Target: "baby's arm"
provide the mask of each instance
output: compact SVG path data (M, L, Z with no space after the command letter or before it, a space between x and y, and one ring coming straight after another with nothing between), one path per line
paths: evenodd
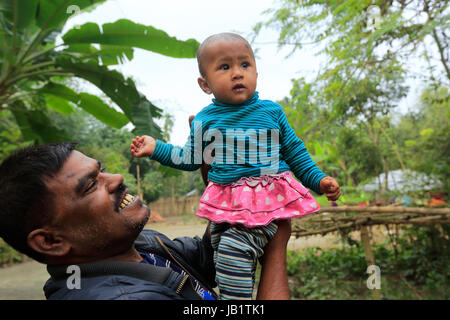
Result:
M327 176L316 166L314 161L311 158L304 144L296 135L294 131L289 124L283 111L280 106L279 124L280 126L280 151L291 170L298 179L307 187L312 189L317 193L321 193L320 188L320 180Z
M341 192L340 187L336 180L330 176L326 176L315 164L312 160L303 143L296 135L294 131L290 126L284 113L281 108L280 123L281 149L286 161L294 173L296 177L300 179L302 183L309 187L319 194L326 194L328 200L333 201L337 200L340 196Z

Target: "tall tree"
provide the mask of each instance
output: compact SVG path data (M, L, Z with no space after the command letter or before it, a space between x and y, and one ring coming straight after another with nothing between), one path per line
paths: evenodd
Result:
M303 102L312 103L327 109L330 115L327 125L334 123L349 127L357 127L364 128L364 135L360 140L370 139L370 143L377 152L377 161L373 161L373 169L377 171L381 163L383 172L405 166L396 143L391 137L387 125L389 121L382 120L397 106L399 101L407 92L406 79L420 73L425 80L437 83L450 82L450 77L448 60L449 46L447 32L449 24L448 1L416 0L407 1L363 0L301 0L282 0L277 7L266 11L271 17L255 26L255 37L264 27L275 28L279 33L278 43L280 47L291 46L293 52L302 48L306 45L317 45L317 53L325 57L326 62L318 72L317 77L309 82L303 81L298 95L305 98ZM423 62L423 66L428 68L422 73L417 61ZM339 135L329 136L329 141L337 139ZM347 167L340 158L341 167ZM432 61L432 57L438 57L437 61Z

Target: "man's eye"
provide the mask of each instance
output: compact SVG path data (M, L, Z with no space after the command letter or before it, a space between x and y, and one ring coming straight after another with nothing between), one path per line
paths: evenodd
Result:
M85 192L88 192L89 191L97 185L97 180L95 180L91 182Z
M229 69L229 65L225 64L224 64L220 66L220 69L223 70L228 70Z
M85 192L87 192L96 186L98 182L97 179L97 177L95 180L91 182ZM100 171L100 173L104 173L106 170L106 168L102 168L98 171Z

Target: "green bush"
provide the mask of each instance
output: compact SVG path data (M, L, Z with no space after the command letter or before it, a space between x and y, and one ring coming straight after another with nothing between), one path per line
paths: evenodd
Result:
M10 264L21 262L23 261L25 256L15 250L7 244L0 238L0 267Z
M395 240L397 244L396 249L391 245L389 237L385 244L373 245L375 264L381 269L381 293L383 299L446 299L450 297L449 290L450 266L448 262L450 254L448 237L450 226L413 227L406 229L401 237ZM287 265L287 270L291 280L291 294L293 298L308 299L372 299L372 292L367 287L366 282L369 275L366 272L367 268L363 247L357 245L349 247L325 249L317 248L309 248L302 251L288 252Z

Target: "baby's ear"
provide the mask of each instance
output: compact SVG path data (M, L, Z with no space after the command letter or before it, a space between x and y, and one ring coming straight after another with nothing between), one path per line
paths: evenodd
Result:
M211 94L212 92L207 82L204 78L200 77L198 79L198 83L201 89L207 94Z

